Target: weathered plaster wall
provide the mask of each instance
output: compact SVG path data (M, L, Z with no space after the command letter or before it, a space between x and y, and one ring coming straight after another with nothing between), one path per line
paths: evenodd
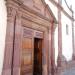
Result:
M72 24L71 20L62 13L61 12L62 18L62 22L61 20L62 24L62 51L63 49L62 53L66 58L68 61L72 59L72 51L73 53L72 44ZM66 32L66 24L68 27L67 26L68 35Z

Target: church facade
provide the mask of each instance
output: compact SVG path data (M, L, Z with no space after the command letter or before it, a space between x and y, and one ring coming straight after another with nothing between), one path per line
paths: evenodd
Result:
M53 38L53 33L56 26L55 27L55 23L57 23L56 18L55 19L54 15L47 4L46 4L44 0L23 0L25 1L21 0L8 0L6 1L7 11L7 28L6 33L5 50L4 59L2 75L37 75L35 74L44 75L48 75L51 71L51 65L50 67L51 62L50 57L51 59L51 50L53 50L52 44Z
M7 14L7 23L6 36L5 45L4 60L3 64L2 75L65 75L66 73L65 71L70 68L73 67L75 62L74 61L75 56L74 53L74 28L73 30L74 23L73 25L74 20L73 15L73 11L70 9L71 16L61 5L61 0L55 1L57 0L49 0L49 3L51 4L46 3L45 0L6 0ZM65 46L64 47L66 41L64 42L62 41L64 38L64 34L63 29L64 29L63 25L67 26L66 27L66 35L70 34L70 35L69 38L71 37L72 38L68 41L71 41L71 45L70 49L73 49L73 60L72 60L69 62L67 62L66 57L62 54L65 54L61 52L65 49L66 49ZM55 31L58 26L58 49L57 66L55 63L55 49L56 51L55 44ZM71 29L68 33L68 31L68 26L72 26ZM64 20L64 16L65 18L67 20ZM69 32L72 32L70 33L72 34L69 33ZM67 39L66 37L65 39ZM63 42L63 44L61 43Z

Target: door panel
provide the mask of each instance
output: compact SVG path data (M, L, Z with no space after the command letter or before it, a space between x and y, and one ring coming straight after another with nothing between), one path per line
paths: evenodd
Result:
M22 51L21 64L21 72L22 74L20 75L28 75L26 74L30 73L30 75L32 75L32 38L24 38L22 44Z
M25 49L32 49L32 38L24 38L22 42L22 48Z
M24 27L23 26L22 37L22 44L21 57L21 74L19 75L39 75L37 74L42 75L42 40L41 40L43 37L43 33L39 31L35 31L35 30ZM36 37L35 39L33 38Z
M22 49L21 62L21 75L32 75L33 71L31 70L33 70L32 65L33 65L32 63L33 61L32 60L33 56L32 58L33 54L32 56L33 52L33 40L32 36L33 36L31 32L33 32L29 29L25 28L23 28L23 32L22 43Z

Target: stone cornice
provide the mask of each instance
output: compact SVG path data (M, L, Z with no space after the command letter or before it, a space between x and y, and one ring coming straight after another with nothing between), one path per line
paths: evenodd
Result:
M22 16L23 15L22 18L24 18L25 19L25 17L24 17L25 15L28 17L26 14L26 11L30 13L33 14L31 15L33 18L31 21L34 19L34 17L37 17L37 18L35 18L35 20L37 19L37 20L42 20L44 22L44 24L42 22L41 23L39 23L39 25L42 25L46 27L49 27L51 22L52 23L52 20L48 19L47 17L44 16L44 15L42 15L40 13L37 12L32 9L29 8L30 8L23 4L23 2L21 0L7 0L7 6L8 8L10 7L16 9L16 13L17 11L23 12ZM27 19L30 20L31 18L26 18ZM36 21L34 21L36 23ZM21 2L20 2L21 1ZM25 13L25 14L24 13ZM27 13L28 14L28 13Z
M37 12L32 9L31 9L25 5L21 2L20 3L21 0L20 1L16 0L12 0L20 6L18 7L20 7L25 10L34 14L45 20L50 21L49 19L38 12Z
M44 23L42 24L41 22L39 23L30 19L23 16L22 17L22 21L25 20L29 21L30 22L34 23L41 26L48 27L51 25L49 23L45 24Z

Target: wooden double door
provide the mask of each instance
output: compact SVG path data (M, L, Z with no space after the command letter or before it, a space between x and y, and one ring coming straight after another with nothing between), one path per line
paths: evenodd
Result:
M42 41L44 40L42 38L38 38L38 37L32 37L33 36L33 33L31 33L31 31L30 32L32 36L30 36L30 34L26 34L26 33L29 33L29 31L28 32L26 30L25 35L23 35L24 36L22 40L22 55L21 55L21 75L42 75ZM26 36L27 35L27 36Z

